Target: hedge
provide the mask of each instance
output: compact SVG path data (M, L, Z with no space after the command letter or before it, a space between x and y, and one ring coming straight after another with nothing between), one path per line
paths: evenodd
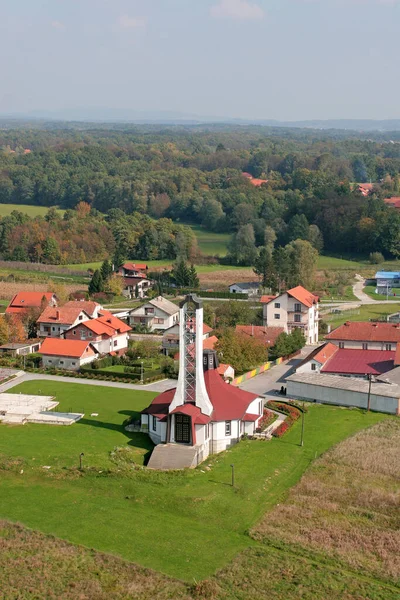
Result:
M196 290L185 288L163 288L163 293L166 294L181 295L194 294L201 298L210 298L233 299L239 299L248 300L248 294L242 293L236 293L220 291L210 291Z

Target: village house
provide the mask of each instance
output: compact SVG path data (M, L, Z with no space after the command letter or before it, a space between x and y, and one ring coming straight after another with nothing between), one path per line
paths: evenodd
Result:
M171 353L176 353L179 347L179 331L180 333L179 323L177 323L163 332L163 336L162 345L163 352L167 355ZM206 324L203 324L203 341L210 337L212 330L213 329Z
M233 380L235 376L235 372L233 367L231 365L227 364L219 363L217 370L219 374L224 380L229 382Z
M38 329L38 337L61 337L63 333L80 322L83 322L90 319L90 317L81 307L79 302L73 302L71 306L67 304L60 307L46 307L40 316L37 321Z
M331 342L327 342L313 350L301 363L296 366L296 373L321 373L338 375L346 377L356 377L367 378L371 376L379 376L392 370L400 364L400 348L396 351L341 348Z
M25 315L32 310L38 310L43 309L44 306L57 306L57 300L55 294L51 292L32 292L17 292L12 299L6 309L5 314L10 315Z
M318 342L319 332L319 298L301 286L297 286L279 295L267 303L263 305L263 319L265 327L282 327L285 332L289 334L297 328L301 329L304 335L307 344L314 344Z
M235 283L229 286L230 293L246 294L249 296L254 296L258 295L260 288L260 282L243 282L241 283Z
M177 305L162 297L163 296L159 296L150 300L140 307L132 309L129 314L129 323L132 328L139 326L143 326L147 327L152 331L163 331L169 329L179 321L179 309Z
M266 347L272 347L275 343L278 336L284 332L283 327L272 327L249 325L236 325L236 332L246 336L255 338L265 343Z
M89 341L99 354L123 355L128 348L128 343L129 339L128 332L132 329L127 324L110 313L104 312L96 319L87 320L72 327L64 333L64 338L68 340L74 340Z
M143 263L134 263L126 262L119 267L116 272L119 275L129 278L146 278L147 274L148 268L147 264Z
M193 467L206 459L209 454L221 452L239 441L242 434L253 434L263 413L264 400L259 396L225 383L218 371L219 364L214 350L203 350L203 310L201 301L195 295L190 295L180 304L180 346L179 375L176 389L170 389L157 396L141 415L141 430L147 432L156 446L150 458L149 468L164 469Z
M7 343L0 346L0 353L8 353L14 356L22 356L34 353L39 352L41 345L41 340L35 339L31 339L24 342L16 343Z
M397 347L400 342L400 323L374 322L352 322L348 321L326 335L326 339L340 348L347 348L369 350L396 351Z
M92 319L99 317L101 312L103 310L102 306L98 303L94 301L84 300L69 300L63 307L79 307Z
M123 284L123 288L122 293L126 298L131 299L138 297L139 298L144 298L152 287L152 283L149 279L145 278L137 277L124 277Z
M89 341L72 340L53 338L46 338L42 344L39 353L42 355L43 367L48 368L56 368L77 371L82 366L95 360L98 356L98 352Z
M398 210L400 210L400 197L398 196L392 196L394 197L385 198L384 201L387 205Z

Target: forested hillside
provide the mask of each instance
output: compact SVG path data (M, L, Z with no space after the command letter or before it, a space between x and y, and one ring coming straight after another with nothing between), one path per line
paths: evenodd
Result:
M380 251L388 258L400 256L400 214L384 205L383 198L400 194L400 144L385 137L367 140L353 133L224 126L178 127L122 126L96 127L82 124L63 128L55 124L51 126L9 126L0 131L0 204L56 206L67 210L63 218L53 210L46 218L31 219L15 213L0 220L0 256L7 259L52 262L79 262L104 259L117 251L126 258L159 258L192 257L197 253L194 233L176 223L196 223L210 231L232 233L229 258L233 264L253 264L261 248L282 247L298 239L307 240L319 251L361 254ZM355 184L371 181L375 184L373 192L365 198Z

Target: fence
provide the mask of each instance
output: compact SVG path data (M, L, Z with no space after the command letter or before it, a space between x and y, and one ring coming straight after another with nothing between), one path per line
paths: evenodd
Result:
M280 357L273 361L269 361L258 367L233 379L232 384L237 386L243 383L243 382L269 370L274 366L280 365L283 361L288 360L298 355L301 352L299 351L285 357Z

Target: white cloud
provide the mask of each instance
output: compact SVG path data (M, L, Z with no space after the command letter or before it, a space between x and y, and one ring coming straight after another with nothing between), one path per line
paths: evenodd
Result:
M60 29L65 29L65 24L59 21L52 21L51 23L51 27L57 29L62 30Z
M122 15L124 16L119 17L118 22L119 27L125 29L131 29L142 28L146 26L146 22L145 18L141 17L131 17L127 15Z
M219 0L218 3L211 7L211 15L216 18L231 18L240 20L261 19L264 15L264 10L257 4L243 0Z

